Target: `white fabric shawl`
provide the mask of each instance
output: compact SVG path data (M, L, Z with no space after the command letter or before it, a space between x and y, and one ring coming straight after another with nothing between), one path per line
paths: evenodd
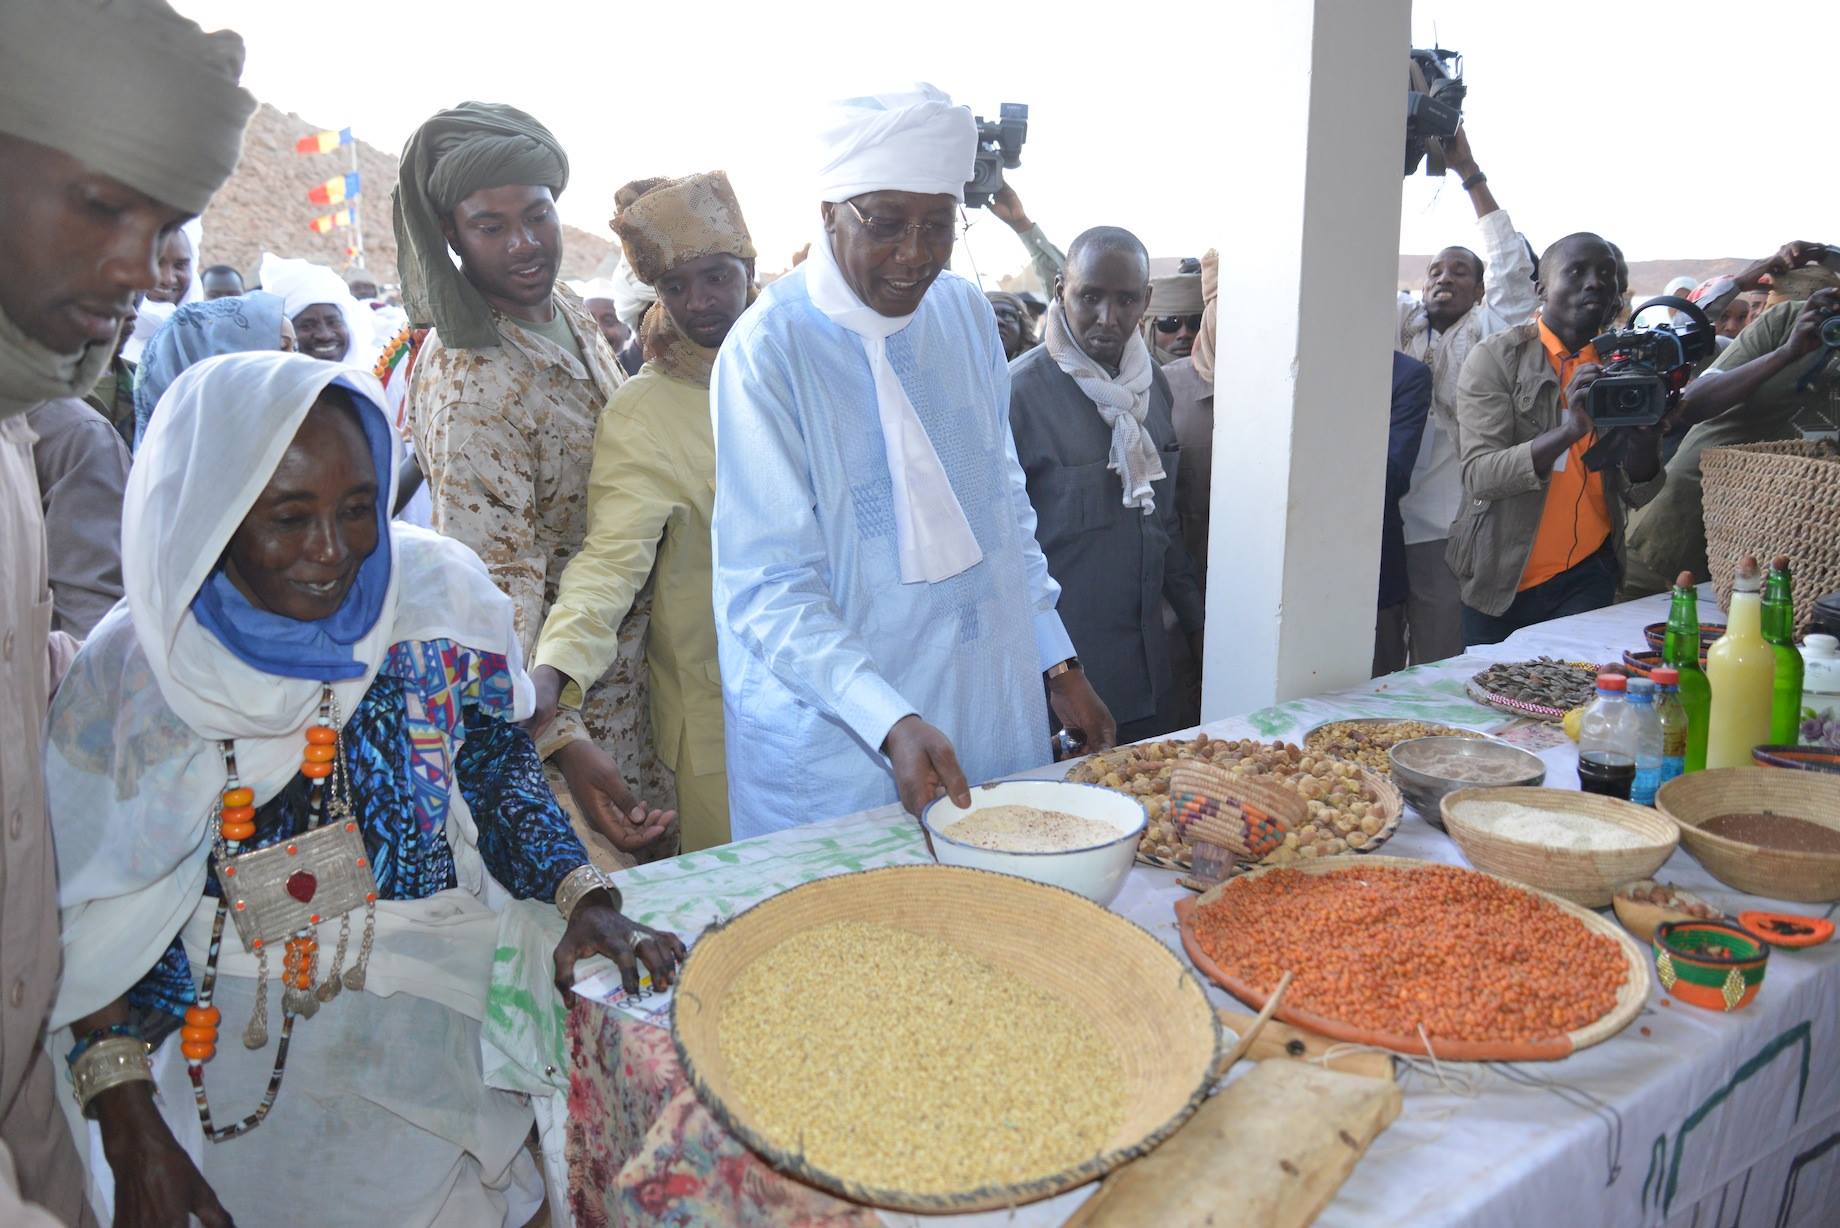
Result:
M57 1027L113 1001L149 968L200 904L210 850L212 806L226 781L218 741L234 738L240 778L261 805L279 793L298 771L305 729L316 718L320 682L266 675L240 661L197 622L189 607L242 520L264 489L319 393L334 382L352 391L361 412L382 415L383 392L372 376L301 355L273 351L229 354L208 359L184 372L165 393L129 478L122 515L125 598L98 624L56 695L46 756L47 787L59 866L65 973L52 1020ZM366 672L333 688L341 713L352 713L396 642L446 638L508 659L519 718L533 710L534 692L523 665L509 600L495 587L476 555L459 543L395 523L381 548L393 551L390 583L377 623L352 649ZM463 886L484 886L470 820L455 790L448 831ZM454 912L436 903L451 893L391 909ZM394 499L395 453L381 486Z
M887 338L907 327L914 316L888 317L865 305L849 286L832 252L830 236L820 232L804 265L810 301L820 312L861 341L871 369L892 489L892 499L902 583L939 582L969 569L983 559L981 550L934 447L886 355Z
M285 314L291 319L314 304L330 304L338 309L345 322L349 339L348 351L341 361L348 365L370 370L380 351L375 339L376 327L371 311L355 300L344 278L330 268L304 259L284 258L265 252L260 263L258 275L262 289L283 298Z
M1111 431L1108 467L1120 477L1124 506L1138 508L1147 516L1154 511L1153 482L1165 476L1157 446L1144 427L1154 370L1142 332L1134 330L1128 339L1117 376L1111 375L1083 350L1068 325L1058 297L1048 309L1044 341L1050 356L1092 402Z

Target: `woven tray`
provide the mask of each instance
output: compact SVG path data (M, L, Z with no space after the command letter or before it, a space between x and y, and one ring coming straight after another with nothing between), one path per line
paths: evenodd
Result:
M1511 888L1548 901L1592 930L1616 940L1630 970L1611 1011L1591 1025L1552 1039L1535 1042L1436 1040L1434 1046L1438 1060L1473 1061L1557 1060L1610 1038L1638 1016L1650 990L1649 957L1621 927L1594 912L1549 894L1491 874L1487 876ZM1195 910L1271 868L1263 867L1221 884L1195 899L1177 900L1175 909L1183 945L1196 967L1238 999L1259 1009L1267 996L1221 967L1203 950L1194 933ZM1429 1056L1419 1037L1375 1032L1292 1006L1287 999L1277 1010L1277 1019L1339 1040L1368 1045L1403 1054ZM1431 867L1434 863L1395 857L1378 857L1364 861L1350 857L1330 857L1292 866L1301 873L1317 875L1374 865L1403 870Z
M1798 631L1811 621L1815 600L1840 588L1840 453L1831 443L1799 440L1708 449L1701 456L1703 511L1709 567L1721 609L1728 609L1737 558L1752 553L1766 566L1774 554L1788 554L1795 574L1795 621Z
M1561 722L1568 709L1559 709L1522 700L1489 690L1478 681L1487 668L1466 681L1466 692L1477 703L1520 716L1526 716L1550 722ZM1564 664L1598 673L1602 667L1597 663L1574 661L1568 661Z
M718 1121L777 1170L855 1202L918 1213L959 1213L1008 1207L1038 1200L1098 1179L1117 1166L1147 1153L1182 1125L1206 1097L1224 1044L1220 1024L1198 980L1169 948L1138 926L1074 893L1006 875L960 867L918 865L881 868L823 879L777 894L701 934L684 964L672 1011L673 1039L688 1080ZM1119 1050L1126 1101L1124 1120L1103 1152L1079 1165L1024 1183L930 1194L868 1186L809 1164L796 1139L769 1138L755 1129L745 1105L730 1098L731 1078L717 1033L725 995L751 961L795 933L838 921L869 921L941 939L1052 994L1082 1013ZM1099 990L1094 974L1101 973L1110 991Z

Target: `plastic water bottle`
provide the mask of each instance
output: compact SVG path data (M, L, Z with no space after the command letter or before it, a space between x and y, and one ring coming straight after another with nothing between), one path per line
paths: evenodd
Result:
M1684 773L1686 752L1689 739L1689 716L1679 694L1679 672L1666 666L1653 669L1651 677L1656 686L1656 709L1662 733L1661 785Z
M1632 678L1627 682L1625 723L1635 764L1635 770L1630 793L1630 800L1642 805L1652 806L1662 780L1664 742L1663 731L1656 705L1656 684L1649 678Z
M1579 778L1583 791L1628 800L1636 771L1634 751L1626 732L1626 676L1616 673L1600 673L1597 679L1597 694L1581 717L1580 730Z

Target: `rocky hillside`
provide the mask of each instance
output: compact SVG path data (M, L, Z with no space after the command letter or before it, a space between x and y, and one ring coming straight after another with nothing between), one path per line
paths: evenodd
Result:
M204 215L205 248L201 264L229 263L253 278L264 250L284 256L308 258L342 270L350 261L346 251L354 232L343 228L321 236L307 228L312 219L337 208L312 205L305 195L312 186L350 169L350 148L317 155L298 155L293 149L298 138L319 130L321 126L263 103L246 129L242 158L236 170ZM385 283L397 282L396 243L391 227L389 192L397 177L398 157L360 141L356 145L364 189L359 199L366 263ZM563 277L587 277L612 247L611 240L565 225Z

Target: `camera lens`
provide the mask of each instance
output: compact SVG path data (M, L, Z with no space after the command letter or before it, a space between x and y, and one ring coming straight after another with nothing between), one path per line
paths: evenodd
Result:
M1820 332L1822 343L1829 347L1840 348L1840 316L1831 316L1822 322Z
M1630 388L1617 391L1613 403L1613 409L1622 413L1631 413L1639 411L1645 406L1646 396L1643 390Z

